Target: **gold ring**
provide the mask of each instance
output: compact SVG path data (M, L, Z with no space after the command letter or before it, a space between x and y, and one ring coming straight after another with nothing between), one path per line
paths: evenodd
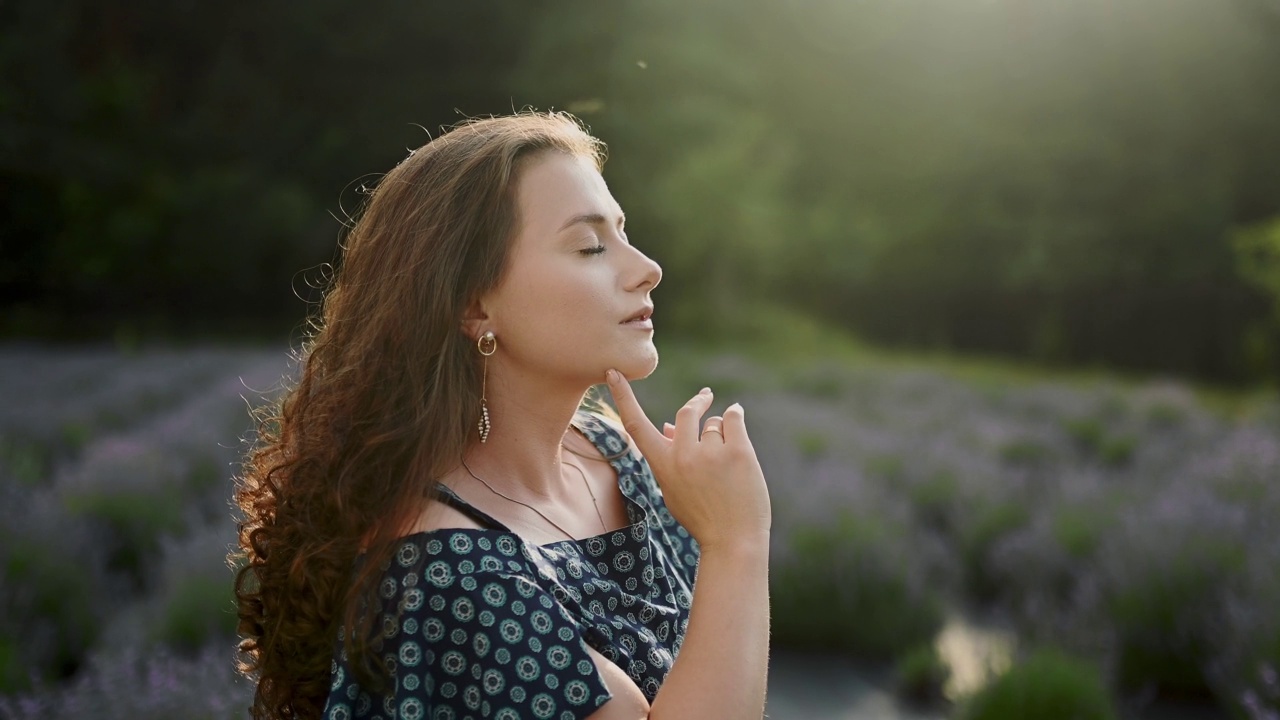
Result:
M711 427L709 428L705 428L702 432L703 435L709 432L713 432L722 435L722 440L724 436L721 430L717 428Z

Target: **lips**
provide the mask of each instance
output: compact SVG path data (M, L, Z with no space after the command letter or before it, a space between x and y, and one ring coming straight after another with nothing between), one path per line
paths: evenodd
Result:
M630 322L647 320L652 316L653 306L646 306L631 315L619 324L625 324Z

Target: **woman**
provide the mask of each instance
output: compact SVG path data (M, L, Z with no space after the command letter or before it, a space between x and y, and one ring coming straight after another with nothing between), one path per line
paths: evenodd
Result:
M702 423L713 394L700 391L659 431L646 418L627 382L655 369L650 293L661 279L660 267L627 241L620 209L600 176L604 147L566 114L525 114L467 122L413 152L379 182L344 243L342 262L301 362L299 381L262 428L237 490L244 566L237 578L243 671L257 678L254 718L760 718L763 710L768 643L767 556L771 506L739 404ZM606 379L622 421L585 408L584 397Z

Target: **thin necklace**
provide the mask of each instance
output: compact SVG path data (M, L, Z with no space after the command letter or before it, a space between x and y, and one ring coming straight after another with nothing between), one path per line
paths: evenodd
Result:
M569 465L575 468L583 479L584 485L587 489L589 494L593 501L593 506L601 523L602 532L607 532L607 527L598 507L598 502L593 492L582 468L574 464Z
M522 505L532 510L553 526L572 540L578 540L534 506L511 497L494 489L491 485L474 473L463 459L462 465L472 477L480 482L493 493L512 502ZM597 515L600 520L603 531L608 531L599 509L598 504L583 471L572 464L582 477L595 506Z

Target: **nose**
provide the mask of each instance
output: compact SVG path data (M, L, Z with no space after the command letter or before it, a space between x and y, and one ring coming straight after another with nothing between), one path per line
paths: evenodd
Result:
M662 277L662 270L659 264L632 245L627 245L634 253L634 257L628 290L637 290L642 289L651 290L659 284Z

